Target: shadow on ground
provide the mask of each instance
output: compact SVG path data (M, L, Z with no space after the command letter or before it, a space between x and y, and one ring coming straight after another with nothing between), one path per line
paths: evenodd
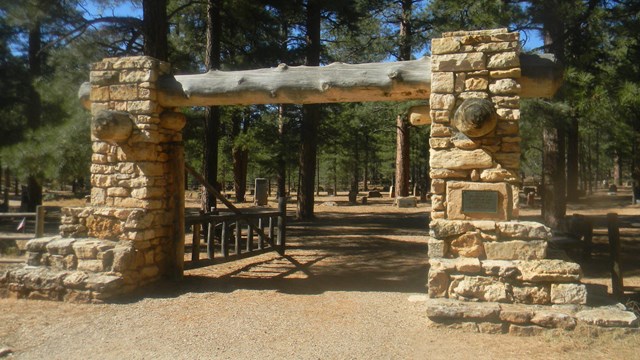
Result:
M242 289L272 290L292 294L319 294L329 291L339 291L424 293L427 274L426 240L427 228L427 213L384 213L323 213L314 221L297 222L293 221L288 224L287 251L285 256L272 253L230 263L204 267L187 271L183 282L163 282L151 285L119 300L126 302L137 301L144 297L175 297L187 293L230 292Z

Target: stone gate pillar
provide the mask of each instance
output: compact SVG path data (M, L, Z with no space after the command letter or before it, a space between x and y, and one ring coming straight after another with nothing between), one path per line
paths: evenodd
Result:
M510 33L505 29L494 30L444 33L443 37L432 41L432 72L430 162L433 193L429 245L430 270L428 277L429 296L433 298L442 297L463 300L544 304L557 303L586 303L586 289L578 283L581 273L579 265L558 260L544 260L547 254L547 241L551 235L550 229L539 223L517 221L520 178L519 173L520 143L519 130L520 74L518 33Z

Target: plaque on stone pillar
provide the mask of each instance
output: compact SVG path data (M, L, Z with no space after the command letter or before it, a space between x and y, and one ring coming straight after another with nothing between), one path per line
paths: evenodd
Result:
M497 191L485 190L462 190L462 213L480 213L497 214L498 210L498 197L499 193Z

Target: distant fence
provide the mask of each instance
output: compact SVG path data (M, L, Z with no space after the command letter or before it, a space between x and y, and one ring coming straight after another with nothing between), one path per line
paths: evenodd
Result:
M36 212L27 212L5 213L0 213L0 220L4 219L21 218L26 219L35 218L35 228L33 233L18 233L17 229L15 234L0 234L0 241L11 240L27 240L44 236L44 230L45 206L37 206Z

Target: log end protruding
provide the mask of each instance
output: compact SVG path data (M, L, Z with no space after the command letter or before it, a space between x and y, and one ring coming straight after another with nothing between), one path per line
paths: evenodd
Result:
M164 111L160 116L160 124L163 128L171 130L178 131L182 130L186 123L186 117L183 113L171 111Z
M133 129L133 120L131 115L127 112L107 110L101 110L92 117L91 126L91 132L94 137L100 140L116 143L124 142L131 136Z
M484 136L494 130L496 126L498 117L492 102L486 99L476 98L470 98L465 100L457 109L454 116L454 126L462 133L472 138Z

